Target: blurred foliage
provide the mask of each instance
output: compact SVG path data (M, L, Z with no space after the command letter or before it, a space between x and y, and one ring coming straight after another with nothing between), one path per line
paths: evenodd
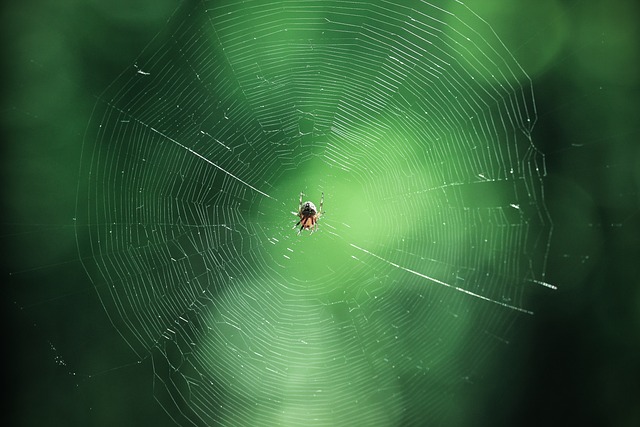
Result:
M482 393L477 411L481 418L473 425L573 424L639 425L640 286L640 222L639 67L638 2L627 0L590 2L549 0L524 4L502 0L468 0L469 6L488 21L534 80L539 118L533 140L547 154L547 198L555 226L548 268L548 281L560 287L554 295L544 294L534 301L536 316L521 325L508 359L495 362L493 389ZM168 425L166 416L153 400L151 365L129 365L134 358L112 328L81 268L76 255L73 219L79 155L83 134L97 96L126 67L165 24L175 5L173 1L37 1L4 3L2 17L3 63L3 208L5 277L12 272L4 309L11 322L10 341L4 343L10 358L9 390L14 400L11 417L20 425Z

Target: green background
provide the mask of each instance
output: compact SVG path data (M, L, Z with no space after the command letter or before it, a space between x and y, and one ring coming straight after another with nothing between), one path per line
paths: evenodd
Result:
M542 293L530 303L537 315L518 324L518 331L505 356L491 365L490 381L469 392L477 404L469 407L475 425L574 424L638 425L640 416L638 411L640 366L640 231L639 58L637 8L633 1L542 1L523 6L510 1L467 1L468 6L489 22L533 79L539 118L532 137L547 157L546 195L554 226L547 280L560 288L552 294ZM151 364L131 362L136 358L113 328L83 270L76 251L73 222L80 150L85 128L98 95L125 67L130 66L149 40L163 27L176 5L172 2L37 1L3 5L3 221L4 287L6 386L13 402L7 416L18 425L170 425L166 415L154 400Z

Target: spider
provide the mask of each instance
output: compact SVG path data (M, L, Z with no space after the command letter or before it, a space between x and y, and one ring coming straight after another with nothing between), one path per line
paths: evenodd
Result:
M298 231L298 236L302 230L311 230L311 233L317 229L317 222L323 212L323 207L324 193L322 193L319 210L317 210L315 205L310 201L302 202L304 193L302 191L300 194L299 208L298 212L291 212L300 218L300 219L293 228L295 229L300 224L300 228Z

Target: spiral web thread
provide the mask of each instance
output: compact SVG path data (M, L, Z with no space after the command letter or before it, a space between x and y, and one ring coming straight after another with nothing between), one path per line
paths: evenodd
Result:
M529 79L486 23L459 2L214 1L182 6L135 62L100 97L89 125L83 153L77 216L79 252L109 316L131 348L154 365L154 394L171 418L180 425L406 425L424 420L443 421L460 412L454 391L472 379L490 349L503 342L515 315L530 313L524 298L528 289L545 285L544 267L551 229L543 197L544 158L530 140L536 111ZM326 213L320 220L318 233L297 235L293 227L300 189L316 204L324 191Z

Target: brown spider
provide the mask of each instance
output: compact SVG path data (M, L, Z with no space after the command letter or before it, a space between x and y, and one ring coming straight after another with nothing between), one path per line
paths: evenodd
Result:
M300 224L300 228L298 231L298 236L302 230L311 230L311 233L317 229L317 222L322 214L324 195L322 192L319 211L317 210L315 205L310 201L302 202L304 193L300 192L299 211L291 213L301 218L300 219L293 228L295 229Z

